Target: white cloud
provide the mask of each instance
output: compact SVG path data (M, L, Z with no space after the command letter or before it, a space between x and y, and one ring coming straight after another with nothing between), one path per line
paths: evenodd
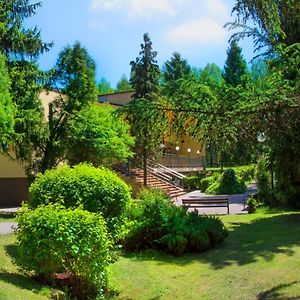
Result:
M185 44L183 45L192 44L197 44L222 43L226 38L228 34L226 29L216 21L210 18L201 18L196 20L190 21L173 28L165 34L165 38L169 41L176 44Z
M172 16L176 15L178 11L178 4L180 4L184 1L181 0L92 0L90 6L93 11L101 10L116 11L121 11L125 13L129 17L134 19L139 18L156 19L160 16Z
M205 0L204 3L204 10L206 15L211 17L219 21L228 21L230 17L230 9L225 5L224 0Z
M92 0L90 5L92 10L94 11L100 9L109 10L113 10L121 8L122 4L124 1L120 0Z
M130 14L131 17L142 17L151 18L155 16L156 14L171 15L176 15L177 11L173 1L169 0L129 0Z

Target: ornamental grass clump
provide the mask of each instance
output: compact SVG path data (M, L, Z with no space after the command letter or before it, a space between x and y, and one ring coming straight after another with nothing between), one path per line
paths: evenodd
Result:
M104 295L107 288L107 283L106 268L112 260L111 252L112 244L109 238L105 221L101 214L90 213L79 208L73 209L66 209L62 206L57 204L41 205L34 210L30 210L25 205L17 217L18 226L17 233L17 243L19 255L15 259L15 261L25 273L36 277L51 284L60 283L59 279L63 278L71 295L77 299L84 299L100 297Z

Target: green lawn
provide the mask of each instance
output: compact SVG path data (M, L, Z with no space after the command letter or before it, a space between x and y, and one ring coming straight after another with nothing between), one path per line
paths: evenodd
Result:
M229 236L224 243L217 248L202 254L190 254L178 258L153 251L148 251L138 254L126 254L110 267L109 280L110 284L120 292L116 299L138 299L190 299L207 299L220 300L224 299L289 300L300 299L300 213L294 212L279 213L275 211L271 212L261 210L255 215L235 215L223 216L222 218L230 230ZM16 255L16 249L14 245L15 235L0 236L0 300L21 299L47 299L51 289L21 275L11 261L11 256Z
M16 248L13 244L15 240L15 235L5 235L0 237L0 300L47 300L50 293L50 289L24 276L18 272L17 267L12 264L11 257L16 255Z
M13 222L15 219L15 213L0 213L0 222Z
M228 299L254 299L283 300L300 299L300 213L289 213L281 214L262 211L253 215L233 215L221 217L230 229L230 233L225 242L216 249L200 254L191 254L178 258L150 251L139 254L128 254L121 258L110 268L110 280L120 292L118 299L211 299L215 300Z

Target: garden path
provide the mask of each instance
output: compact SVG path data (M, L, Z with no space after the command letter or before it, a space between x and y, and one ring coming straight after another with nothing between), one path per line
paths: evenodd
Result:
M246 192L244 194L224 195L221 196L228 197L229 203L229 210L230 214L239 214L248 213L246 209L244 204L251 194L253 194L257 192L257 187L255 183L251 183L253 184L248 185ZM199 190L197 190L180 196L176 198L173 198L175 206L176 205L181 206L182 204L182 199L194 198L195 197L204 198L215 197L215 195L210 195L203 193ZM226 214L227 212L227 208L217 207L215 208L199 208L197 209L199 213L204 214Z

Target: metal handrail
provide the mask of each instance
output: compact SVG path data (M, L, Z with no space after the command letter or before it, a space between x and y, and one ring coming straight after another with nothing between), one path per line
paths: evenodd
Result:
M153 167L147 166L148 171L153 174L154 174L158 177L159 177L168 182L168 183L172 181L172 177L166 174L159 171L156 171Z
M163 169L168 173L172 174L175 178L182 179L186 177L186 176L176 171L161 164L157 163L155 163L156 167L157 165L158 167Z

